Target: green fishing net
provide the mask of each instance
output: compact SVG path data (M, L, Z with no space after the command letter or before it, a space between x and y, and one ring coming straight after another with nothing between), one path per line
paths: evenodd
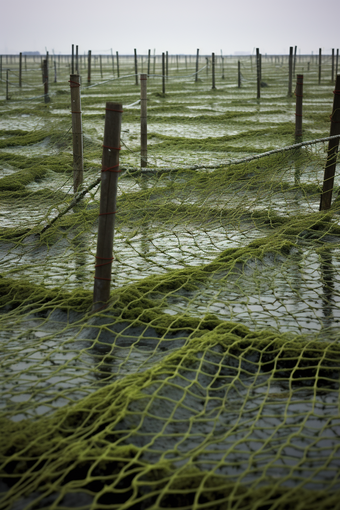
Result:
M11 63L11 100L0 100L0 358L0 509L182 509L303 510L340 508L339 322L340 318L340 225L339 178L336 174L331 210L318 212L328 143L316 140L328 136L334 84L330 79L330 60L325 57L322 84L318 85L318 65L310 57L298 58L295 71L304 74L304 140L314 140L285 150L294 143L295 97L288 97L288 66L286 57L262 57L262 100L256 100L256 72L254 58L241 58L242 86L237 87L237 59L224 57L216 62L216 90L211 90L211 66L206 74L206 58L201 57L197 83L194 57L170 57L165 97L162 93L161 58L152 56L148 84L148 167L140 169L139 87L135 85L133 58L120 58L120 78L110 56L93 59L91 84L87 84L86 58L80 61L84 148L84 194L74 196L68 58L51 56L49 102L44 103L40 61L27 57L21 89L17 84L17 61ZM121 101L124 107L111 294L107 309L91 313L100 192L100 167L106 100ZM139 57L139 72L147 72L147 57ZM53 82L54 61L58 80Z

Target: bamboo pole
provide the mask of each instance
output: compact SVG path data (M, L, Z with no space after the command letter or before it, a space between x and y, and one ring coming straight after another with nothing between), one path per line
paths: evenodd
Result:
M89 50L88 53L88 75L87 82L90 83L91 83L91 50Z
M241 88L241 63L239 59L238 62L238 88Z
M21 89L22 85L22 52L20 52L19 57L19 86Z
M163 51L162 56L162 93L165 94L165 55Z
M139 82L138 84L138 70L137 55L137 51L138 50L134 49L134 60L135 76L135 83L138 87Z
M331 121L330 136L334 136L339 135L339 138L329 140L326 165L324 172L323 190L320 199L320 210L327 210L331 208L332 195L336 165L340 136L340 73L336 78L333 103L333 109L331 117Z
M319 58L318 67L319 65L318 74L318 82L320 85L321 81L321 64L322 54L322 50L323 49L319 48Z
M117 75L118 79L120 75L119 66L119 56L118 51L116 51L117 71Z
M147 74L148 76L150 75L150 71L151 55L151 49L149 49L148 52L148 57L147 70Z
M296 90L295 89L296 101L296 110L295 117L296 115L295 128L295 137L297 138L302 136L302 111L303 99L302 101L303 95L303 75L297 75Z
M260 99L261 95L261 80L260 61L260 57L259 48L256 48L256 59L257 77L257 99Z
M74 75L74 44L72 44L72 48L71 63L71 74Z
M289 58L289 75L288 92L288 96L291 97L292 95L292 87L293 69L293 47L290 47Z
M147 74L140 74L141 90L141 167L147 167Z
M198 80L198 76L199 62L199 49L197 49L196 60L196 65L195 82L199 81Z
M215 84L215 53L212 53L212 89L216 89Z
M82 126L81 105L80 82L80 78L79 74L70 75L71 100L72 116L72 123L73 145L73 177L74 193L77 193L81 189L83 181L83 137Z
M6 100L7 100L11 99L9 97L9 69L6 69Z
M111 47L111 55L112 67L112 71L114 77L114 60L113 51Z
M51 100L50 99L48 95L49 88L48 65L48 60L46 59L44 60L43 61L43 71L44 89L44 102L47 103Z
M106 108L102 165L102 175L97 247L92 311L97 311L107 306L110 297L111 275L113 256L113 247L117 191L119 168L119 156L121 124L122 104L111 102L106 102Z

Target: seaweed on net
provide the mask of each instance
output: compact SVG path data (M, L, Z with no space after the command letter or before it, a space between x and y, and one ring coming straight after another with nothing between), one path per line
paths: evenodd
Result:
M234 122L241 134L200 140L156 131L150 151L161 162L144 171L136 170L136 145L130 150L135 131L136 111L126 115L126 149L121 151L124 170L119 177L112 290L108 308L94 314L91 308L99 197L97 184L75 204L72 185L72 156L67 111L69 98L60 85L48 106L42 106L46 144L41 147L40 131L3 133L0 161L3 173L0 177L1 226L0 331L2 366L0 401L0 494L3 508L89 508L150 509L155 508L337 509L339 494L339 301L340 233L336 178L332 210L318 212L326 145L319 143L237 164L223 162L214 152L228 153L232 159L239 149L247 155L290 141L293 126L282 123L276 131L254 125L246 145L243 141L248 111L237 117L232 109L221 114L230 93L229 108L235 107L237 90L230 91L232 73L215 94L206 92L207 83L171 85L165 97L151 95L151 106L166 126L169 114L177 115L185 103L194 108L205 103L210 113L181 119L188 126L203 122L207 127ZM84 115L85 186L97 181L100 165L101 115ZM273 95L250 107L255 118L290 111L291 102L278 90L272 107ZM84 90L83 107L99 107L110 94L111 83ZM116 85L118 97L133 102L136 94L133 84ZM219 168L192 169L190 152L202 161ZM28 108L8 106L8 115L30 115ZM268 94L273 94L276 82L267 65ZM178 148L188 155L183 164L176 162ZM251 102L249 82L241 93ZM156 92L157 84L150 79L150 90ZM32 114L40 110L35 102Z

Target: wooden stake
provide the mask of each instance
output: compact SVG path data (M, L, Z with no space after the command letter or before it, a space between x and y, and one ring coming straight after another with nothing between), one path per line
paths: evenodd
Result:
M101 78L103 78L102 62L102 55L99 56L100 62L100 68Z
M74 44L72 44L72 48L71 63L71 74L74 75Z
M334 136L339 135L339 138L329 140L327 158L324 174L323 188L320 200L320 211L330 209L331 205L335 171L336 169L336 163L338 151L340 135L340 75L337 75L336 80L333 103L333 111L331 117L331 121L330 136Z
M114 77L114 58L112 48L111 49L111 53L112 67L112 71Z
M335 64L334 66L335 62L334 55L335 57L334 52L334 48L332 48L332 54L331 71L331 79L333 83L334 79L334 70Z
M303 75L297 75L296 90L295 89L296 101L296 112L295 133L295 137L301 137L302 135L302 110L303 100L302 102L303 96Z
M162 56L162 93L165 94L165 55L163 51Z
M76 45L76 73L79 74L79 68L78 53L78 45Z
M50 99L48 95L49 87L48 80L49 82L48 75L48 60L46 59L44 60L43 61L43 71L44 89L44 102L47 103L51 100Z
M87 82L90 83L91 83L91 50L89 50L88 53L88 77Z
M166 79L168 80L169 69L168 66L169 59L168 58L168 51L166 51Z
M337 49L336 58L335 72L335 76L337 76L338 72L338 68L339 54L339 49Z
M0 55L0 80L2 80L2 55Z
M149 49L148 52L148 57L147 72L148 77L150 74L150 70L151 54L151 49Z
M226 79L225 78L224 71L224 58L222 54L221 55L221 59L222 75L222 80Z
M256 48L256 58L257 76L257 99L260 99L261 95L261 80L260 61L260 57L259 48Z
M9 69L7 69L6 72L6 100L7 100L11 99L9 97Z
M93 303L92 311L97 311L107 306L110 296L111 274L113 255L113 247L117 191L119 168L119 155L122 105L117 103L107 102L106 107L103 150L102 162L100 208L95 273Z
M22 52L20 52L19 57L19 86L21 89L22 85Z
M293 73L295 77L296 61L296 56L297 50L297 46L295 46L294 49L294 54L293 69Z
M199 81L198 80L198 76L199 62L199 49L197 49L196 60L196 65L195 82Z
M215 84L215 53L212 53L212 89L216 89Z
M288 92L288 96L291 97L292 95L292 85L293 67L293 47L290 47L289 60L289 77Z
M319 69L318 82L320 85L321 81L321 64L322 54L322 50L323 49L319 48Z
M147 74L140 74L141 88L141 167L147 167Z
M238 62L238 88L241 88L241 63L239 59Z
M54 60L54 83L57 83L57 69L56 60Z
M135 75L135 83L138 87L138 70L137 55L137 51L138 50L134 49L134 59Z
M73 175L74 193L80 191L83 181L83 137L82 126L81 105L80 82L80 78L79 74L70 75L71 100L72 118L73 149Z
M117 71L117 76L119 79L120 74L119 69L119 56L118 51L116 51L116 55Z

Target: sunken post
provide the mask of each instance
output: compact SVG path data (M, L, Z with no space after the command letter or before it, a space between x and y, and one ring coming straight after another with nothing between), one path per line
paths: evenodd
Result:
M339 135L339 138L336 138L329 140L326 165L325 167L324 174L323 188L320 200L320 206L319 210L328 210L331 206L333 186L334 186L334 180L340 135L340 75L337 75L335 88L334 92L333 107L331 118L330 136L334 136Z
M147 74L140 74L141 90L141 167L147 167Z
M97 245L94 287L92 311L98 311L106 307L108 303L110 295L111 275L113 256L113 246L116 206L117 188L119 171L119 159L122 105L118 103L110 102L106 102L106 108L101 177L101 184L100 207Z
M71 100L72 118L73 150L73 174L74 194L81 189L83 181L83 138L82 125L81 106L80 83L80 76L77 74L71 74L70 78Z

